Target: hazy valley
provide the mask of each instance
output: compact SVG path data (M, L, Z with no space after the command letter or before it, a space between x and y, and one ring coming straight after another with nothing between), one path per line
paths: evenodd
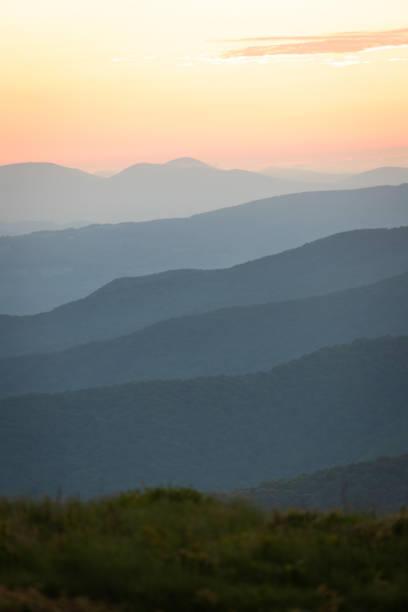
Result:
M17 0L1 4L0 158L0 612L406 612L408 608L408 202L408 34L406 2L287 0L283 2L169 1Z
M294 248L338 232L360 229L408 226L407 185L352 190L294 194L270 198L181 219L158 220L149 222L91 226L70 230L41 232L20 236L0 238L0 280L2 287L0 310L1 314L33 314L83 297L118 277L145 275L172 269L191 268L216 268L227 267Z
M353 176L326 176L269 169L263 174L221 171L187 157L162 165L139 164L108 179L47 164L2 167L3 193L10 205L25 207L24 197L37 209L36 196L65 208L59 192L92 215L93 198L114 198L120 206L135 206L133 195L147 189L140 177L149 177L151 198L160 205L159 190L168 195L181 189L186 199L192 198L191 186L210 207L212 189L223 195L251 197L241 185L263 186L272 197L243 204L223 201L224 208L184 218L102 225L0 238L2 294L0 369L2 473L0 487L3 493L78 493L87 497L147 484L193 485L201 489L227 491L239 487L256 487L260 482L388 455L397 456L407 451L403 405L406 397L408 317L408 185L391 185L405 178L405 169L385 168ZM276 197L275 187L292 189L301 176L312 191ZM338 488L337 471L326 476L334 491ZM377 179L390 185L373 187Z
M158 381L46 395L34 394L1 399L0 406L2 416L0 486L8 494L57 492L58 488L68 495L78 493L87 496L124 490L144 484L192 485L205 490L225 490L252 485L267 479L285 477L326 467L390 455L403 454L406 449L408 376L408 338L403 337L358 341L352 344L321 350L267 372L236 377L197 378L186 381Z

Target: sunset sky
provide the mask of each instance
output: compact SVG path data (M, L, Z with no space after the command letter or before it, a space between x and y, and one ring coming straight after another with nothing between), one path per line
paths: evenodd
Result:
M298 166L313 170L358 171L381 165L408 165L408 0L251 0L69 0L0 0L0 119L1 123L0 164L28 161L48 161L92 171L117 170L138 162L163 162L179 156L193 156L218 166L258 169L268 165Z

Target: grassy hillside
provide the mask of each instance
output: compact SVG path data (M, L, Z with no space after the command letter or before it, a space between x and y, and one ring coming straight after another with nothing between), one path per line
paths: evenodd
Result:
M408 454L398 457L384 457L373 461L356 463L318 471L312 474L303 474L295 478L283 479L275 481L266 481L258 486L237 492L239 496L268 508L282 509L296 508L321 510L338 509L350 511L374 511L378 513L397 512L408 505Z
M347 345L321 350L265 373L235 377L200 378L187 381L150 382L56 394L35 394L4 399L0 402L0 494L56 492L60 487L64 493L85 495L124 490L145 483L149 485L165 484L192 485L205 490L226 490L251 486L264 480L293 476L323 468L408 452L408 414L405 406L408 393L408 337L361 340Z
M65 503L47 499L41 502L0 500L0 519L2 527L2 545L0 556L0 609L9 612L128 612L135 610L139 612L209 610L246 612L306 610L320 612L404 612L408 605L406 578L408 567L408 517L403 515L384 520L352 515L301 513L297 512L268 514L238 503L222 503L190 489L153 489L143 493L134 491L112 498L84 502L74 499Z
M159 220L150 222L95 226L54 232L40 232L24 236L0 238L0 281L1 287L0 312L4 314L27 314L46 310L66 302L83 297L115 278L145 274L180 268L216 268L229 266L293 248L310 241L338 232L364 228L408 226L408 184L397 187L380 187L356 190L306 193L271 198L182 219Z
M301 298L349 288L370 283L408 271L408 227L395 229L357 230L328 237L286 252L222 270L177 270L149 276L117 279L85 298L65 305L47 313L22 317L0 316L0 357L56 351L80 344L112 338L129 333L168 318L200 313L230 306L255 304Z
M204 314L165 321L130 335L113 340L85 345L58 353L20 357L0 360L0 395L37 391L47 392L123 383L129 381L210 376L222 373L232 375L267 370L276 365L321 347L349 341L361 336L374 337L389 334L408 334L408 273L369 286L308 299L220 310Z
M266 610L285 612L300 610L340 612L401 612L407 609L408 599L405 581L408 568L408 518L404 515L385 520L350 515L301 513L267 514L241 504L218 502L191 489L154 489L141 493L134 491L113 498L84 502L74 499L65 503L47 499L41 502L0 500L0 517L3 533L0 563L0 608L9 612L128 612L135 610L139 612L209 610L247 612Z

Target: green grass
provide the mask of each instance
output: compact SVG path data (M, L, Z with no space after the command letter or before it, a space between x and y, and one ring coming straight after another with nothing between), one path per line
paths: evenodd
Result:
M337 513L323 514L308 512L266 512L239 501L222 502L189 489L153 489L124 493L116 497L84 502L76 499L61 501L56 500L0 499L0 594L0 610L10 612L71 612L116 610L144 612L189 611L304 611L401 612L408 609L408 590L406 586L408 571L408 515L401 514L387 519Z

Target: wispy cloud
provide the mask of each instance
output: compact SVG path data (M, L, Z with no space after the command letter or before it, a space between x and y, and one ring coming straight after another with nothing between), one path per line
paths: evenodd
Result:
M332 66L339 67L343 67L362 64L363 63L367 64L371 62L367 61L361 62L358 56L348 56L348 55L341 58L334 59L330 57L320 63L325 64Z
M219 57L226 59L241 57L259 57L281 55L293 55L336 54L355 53L372 49L388 47L398 48L408 44L408 28L364 32L360 31L354 32L333 33L325 35L307 36L277 36L256 38L238 39L221 42L236 43L257 43L249 46L244 46L223 52Z

